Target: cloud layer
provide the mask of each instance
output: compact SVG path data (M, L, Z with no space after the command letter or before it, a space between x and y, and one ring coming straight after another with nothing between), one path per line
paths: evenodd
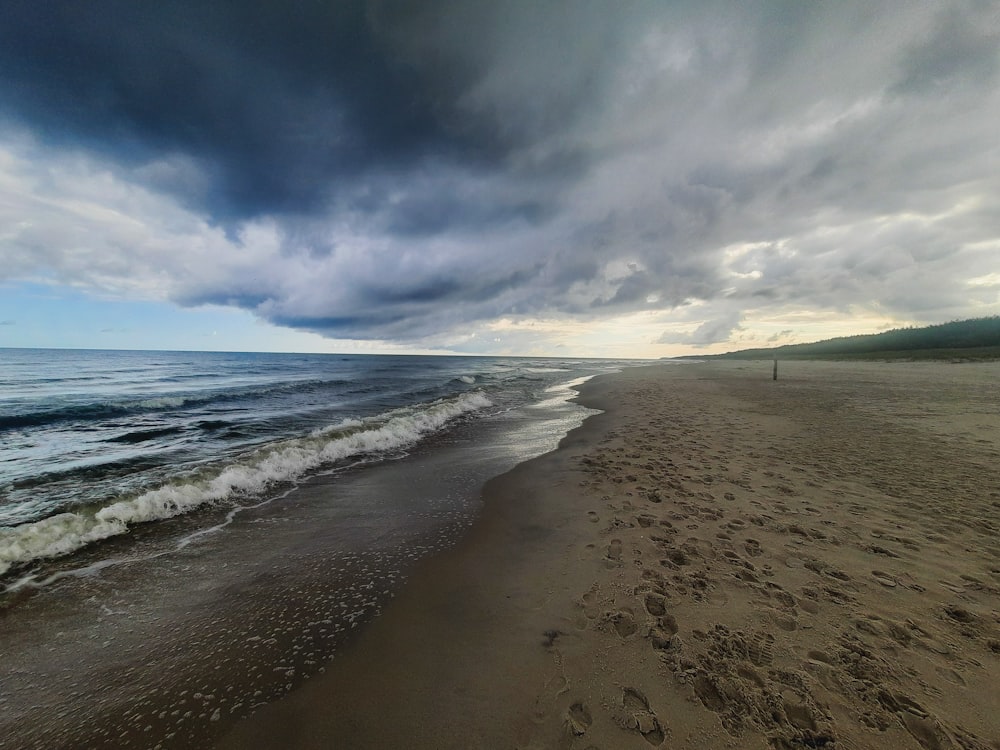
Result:
M664 324L651 341L705 345L728 340L765 311L878 311L891 319L929 321L997 312L1000 293L994 270L1000 253L1000 15L995 4L975 2L793 3L396 2L41 3L12 0L0 29L0 280L45 282L184 305L219 304L244 308L271 322L338 338L383 339L485 351L498 321L573 320L579 325L646 312Z

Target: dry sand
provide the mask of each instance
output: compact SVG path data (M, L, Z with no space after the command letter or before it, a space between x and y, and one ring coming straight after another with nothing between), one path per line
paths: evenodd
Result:
M800 748L1000 748L1000 364L901 364L783 363L780 380L771 382L770 363L709 363L637 368L587 383L580 401L605 410L569 436L558 451L522 465L486 486L484 515L458 548L428 560L386 611L322 676L235 726L222 745L231 748Z

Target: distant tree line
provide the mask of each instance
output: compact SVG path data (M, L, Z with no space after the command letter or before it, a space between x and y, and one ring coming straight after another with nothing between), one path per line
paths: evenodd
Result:
M876 334L840 337L812 343L787 345L771 348L750 349L716 355L721 358L750 359L782 357L792 358L878 355L882 353L922 352L978 349L986 347L1000 347L1000 316L993 316L920 327L907 327Z

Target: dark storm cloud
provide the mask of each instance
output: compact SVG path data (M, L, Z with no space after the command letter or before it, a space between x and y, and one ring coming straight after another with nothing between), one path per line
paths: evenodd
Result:
M514 151L568 126L607 84L601 54L613 53L621 26L599 6L515 4L364 2L360 0L268 2L245 1L137 3L120 0L40 3L16 0L6 4L0 32L0 102L4 115L55 145L83 146L136 169L164 154L188 157L201 173L200 181L174 172L140 172L140 178L220 220L261 215L322 213L341 192L356 196L359 184L376 183L368 203L379 209L380 185L428 162L452 162L473 170L501 167ZM456 223L491 223L515 214L536 220L548 210L537 198L499 206L472 202L454 189L394 207L394 226L401 234L438 232ZM592 158L583 149L566 144L521 155L516 168L523 177L557 183L583 174ZM495 71L496 56L513 60L528 50L522 64Z
M429 154L462 152L462 139L446 133L432 113L433 103L419 97L420 85L411 69L387 56L373 32L364 2L249 2L245 1L140 3L112 0L40 3L27 0L6 2L0 32L0 99L5 113L55 143L81 144L129 163L139 163L161 152L178 152L193 157L209 176L207 195L197 196L213 212L245 216L260 212L306 212L320 208L338 184L372 168L404 166Z
M135 2L45 3L11 0L0 27L0 227L11 227L0 244L0 280L42 278L106 292L239 307L273 323L339 337L461 341L471 328L532 317L570 316L582 325L619 315L659 311L690 332L661 338L702 346L731 337L760 310L877 308L889 315L935 319L996 305L992 273L1000 228L1000 178L995 170L1000 18L995 5L974 0L810 3L775 0L740 3L438 0L434 2ZM538 331L519 331L523 341L541 340Z

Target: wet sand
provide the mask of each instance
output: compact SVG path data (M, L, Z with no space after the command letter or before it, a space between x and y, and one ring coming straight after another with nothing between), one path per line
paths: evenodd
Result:
M830 748L1000 748L1000 364L788 362L774 383L769 362L713 363L639 367L586 384L580 402L604 410L566 438L559 450L523 464L486 485L484 513L458 547L422 562L398 598L318 677L236 725L219 746L229 748Z

